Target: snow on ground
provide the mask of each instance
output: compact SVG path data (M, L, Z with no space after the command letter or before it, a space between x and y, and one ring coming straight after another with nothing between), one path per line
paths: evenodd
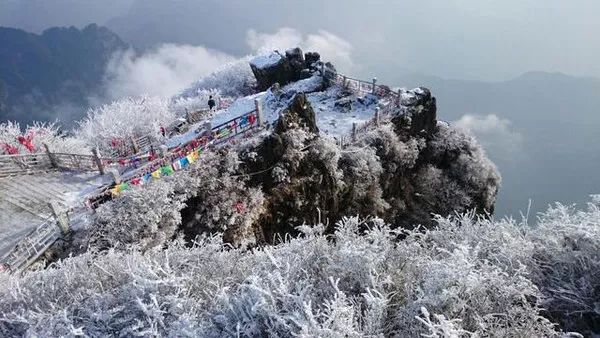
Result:
M267 92L262 92L256 94L236 99L227 109L215 111L210 118L191 125L188 131L182 134L176 135L167 140L164 144L170 149L174 148L180 145L191 141L200 135L197 131L201 131L206 122L210 122L213 128L221 124L228 122L235 118L255 110L255 106L254 99L261 99Z
M323 80L322 76L316 74L309 78L303 79L298 81L287 85L283 87L283 91L288 92L293 92L297 93L301 92L308 93L313 92L320 88L323 84Z
M286 108L297 93L307 93L307 97L315 112L319 130L325 135L337 137L351 133L353 123L362 124L373 118L378 102L378 97L371 95L361 97L356 95L344 96L340 87L336 85L332 86L324 91L315 91L322 86L323 78L317 74L312 77L295 82L282 87L279 93L275 94L271 90L236 99L228 109L217 111L208 119L192 125L187 132L170 138L166 143L169 148L173 148L190 141L198 136L197 130L201 129L206 122L211 121L212 128L254 110L255 106L254 100L258 99L262 102L264 120L268 125L276 122L281 111ZM337 103L342 103L346 101L346 105Z
M272 53L265 55L258 56L254 58L249 63L259 69L263 69L264 68L269 67L278 63L283 59L282 55L277 52L272 52Z
M321 133L327 135L334 137L338 137L351 134L353 122L360 125L372 119L375 114L376 107L378 106L378 98L371 95L360 97L353 95L337 99L342 90L339 86L333 86L322 92L317 92L308 94L308 99L311 104L316 115L317 125Z

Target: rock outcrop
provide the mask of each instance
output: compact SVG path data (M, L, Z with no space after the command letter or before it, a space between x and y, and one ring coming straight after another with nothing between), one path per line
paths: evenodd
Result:
M430 90L422 87L413 90L414 96L402 102L406 110L391 120L398 132L408 130L411 135L424 135L422 136L432 135L435 131L437 123L436 117L437 113L436 99L431 94Z
M216 149L203 155L202 161L180 176L181 181L166 185L161 190L151 185L142 192L154 201L160 196L177 196L161 204L153 213L172 217L173 212L181 217L180 227L163 238L175 237L179 231L191 242L197 235L219 232L225 241L236 246L253 246L272 243L289 233L295 233L298 225L324 222L332 232L336 222L347 215L378 216L395 227L410 228L417 225L432 226L435 213L444 216L473 210L481 215L492 214L501 176L472 137L444 122L438 121L436 101L429 90L421 88L403 92L400 105L389 122L385 119L358 133L349 144L342 146L326 133L324 125L315 112L326 114L328 119L347 118L345 112L374 111L380 99L370 94L363 97L346 89L337 87L322 88L321 83L325 81L321 76L314 76L284 87L273 84L295 81L308 66L323 65L314 54L303 55L299 49L294 49L281 56L278 52L252 62L260 86L272 89L263 95L269 116L279 113L279 117L270 130L238 145ZM112 213L107 213L105 218L111 220ZM147 228L147 220L139 228Z
M485 156L481 149L471 137L436 119L436 101L428 89L418 88L411 93L392 122L360 134L355 142L343 150L330 139L319 135L311 105L302 94L296 95L277 123L272 134L250 152L256 154L251 160L245 159L242 165L244 172L262 172L249 180L248 186L261 188L265 197L263 212L256 225L267 242L276 236L295 231L295 226L327 219L332 224L346 215L378 216L399 227L411 228L416 225L432 226L434 214L446 215L473 210L482 215L491 214L500 181L496 168Z
M274 51L267 55L257 57L250 61L250 65L257 81L257 89L261 91L268 89L277 82L280 86L303 79L308 78L321 67L320 54L312 52L308 52L305 56L300 48L294 48L288 50L283 54L278 51Z

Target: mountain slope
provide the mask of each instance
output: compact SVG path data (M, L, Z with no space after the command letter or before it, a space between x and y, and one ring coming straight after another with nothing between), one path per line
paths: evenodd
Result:
M52 120L55 118L47 111L50 107L67 103L85 107L88 95L101 84L105 67L114 52L128 47L116 34L105 28L92 24L81 30L73 27L67 28L51 28L39 35L28 33L22 30L0 27L0 99L0 120L15 120L24 124L37 120Z

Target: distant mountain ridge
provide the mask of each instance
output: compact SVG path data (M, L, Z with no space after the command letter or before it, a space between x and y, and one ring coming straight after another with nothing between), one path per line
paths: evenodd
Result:
M87 103L87 96L101 86L107 62L115 52L129 47L120 37L105 27L91 24L80 30L74 27L64 28L49 28L40 35L29 33L19 29L0 27L0 90L0 120L14 120L23 124L29 123L35 120L51 120L55 117L45 110L54 106L68 104L84 107ZM64 117L65 122L70 122L68 117Z

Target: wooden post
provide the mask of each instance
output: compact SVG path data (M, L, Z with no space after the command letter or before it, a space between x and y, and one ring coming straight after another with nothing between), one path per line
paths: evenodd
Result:
M355 122L353 122L352 127L352 141L354 142L356 141L357 129L357 123Z
M375 76L372 81L372 93L375 94L376 92L376 87L377 79Z
M160 145L159 148L159 156L162 158L166 157L168 154L168 147L165 145Z
M111 168L107 171L109 171L113 178L113 180L116 185L120 184L122 180L121 179L120 173L119 173L118 169L114 168Z
M100 174L100 175L104 175L105 174L104 167L101 160L100 153L98 148L93 148L92 151L94 159L94 161L97 167Z
M133 153L136 154L139 152L139 147L136 141L136 139L132 136L131 135L130 140L132 147Z
M345 88L346 88L347 84L347 76L344 75L343 78L343 82L342 87Z
M50 163L53 168L58 168L58 164L56 159L54 155L51 152L48 145L45 143L43 143L46 153L49 159Z
M399 107L401 104L402 90L400 89L398 89L397 96L396 106Z
M375 109L375 125L377 126L379 125L380 117L380 109L381 108L377 107Z
M68 234L70 231L69 221L68 216L66 212L60 210L59 205L52 201L50 203L49 201L49 206L52 212L52 215L56 221L63 234Z
M321 74L324 78L325 76L325 66L324 62L321 62Z
M255 99L254 101L255 105L256 113L257 111L257 116L259 127L261 127L263 126L265 121L264 120L263 112L261 103L259 99Z

